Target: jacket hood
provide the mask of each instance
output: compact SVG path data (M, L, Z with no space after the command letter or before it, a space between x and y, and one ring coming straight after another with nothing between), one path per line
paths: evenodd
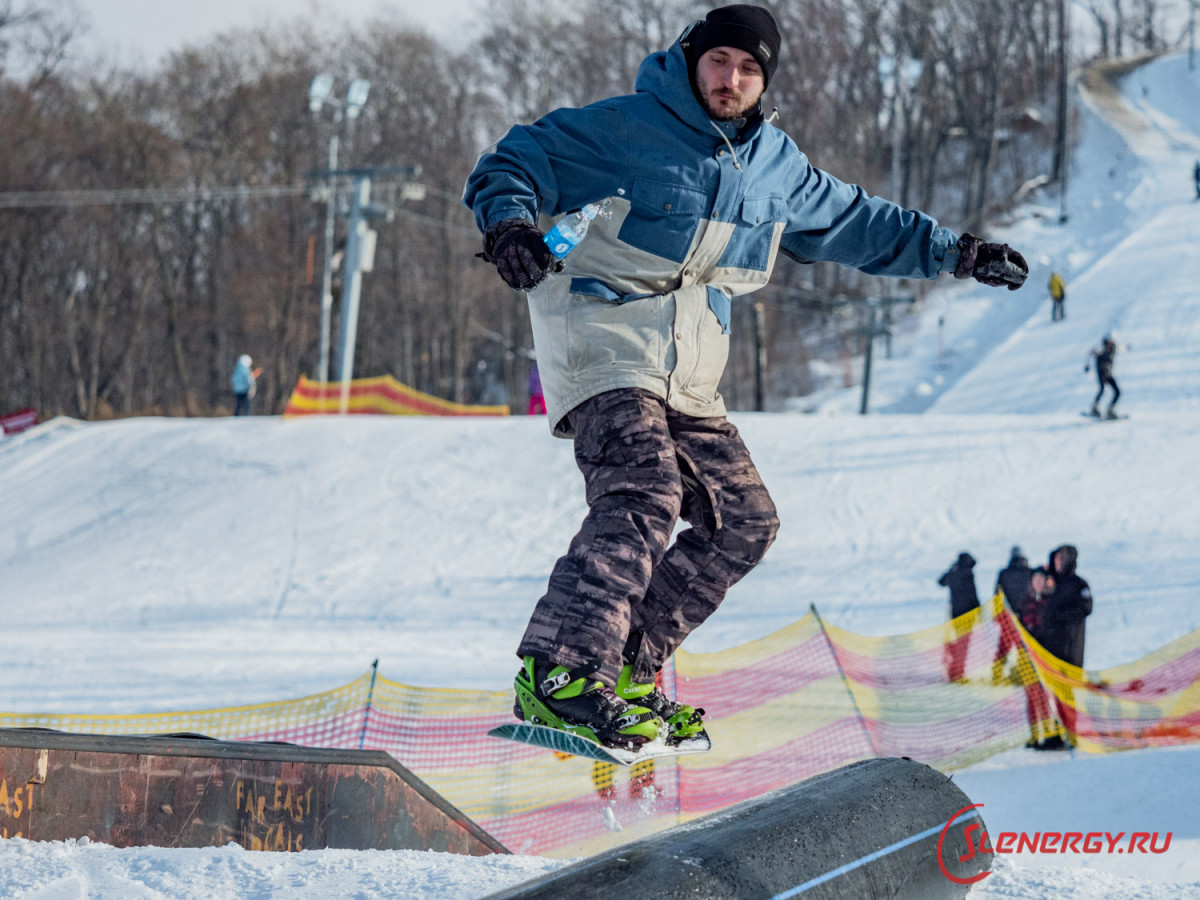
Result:
M1051 573L1055 573L1054 562L1054 557L1061 552L1064 558L1064 575L1074 575L1077 562L1078 552L1076 547L1072 545L1061 545L1053 550L1050 554L1048 568Z
M958 563L965 568L973 568L977 562L968 552L961 552L958 558Z
M748 140L758 133L763 123L761 101L745 120L745 124L741 129L734 121L718 121L710 118L694 91L690 78L686 57L677 39L668 50L652 53L642 62L635 80L635 91L651 93L679 119L703 134L715 136L720 133L732 140L740 136L742 140Z

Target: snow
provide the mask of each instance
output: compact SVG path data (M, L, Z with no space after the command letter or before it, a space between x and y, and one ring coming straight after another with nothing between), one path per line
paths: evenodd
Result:
M77 841L36 843L20 839L0 840L0 897L46 900L126 900L148 898L211 900L277 897L300 898L448 898L481 897L504 886L539 877L564 865L561 861L522 856L473 857L411 850L385 851L322 850L293 853L249 853L232 844L221 848L183 849L140 848L120 849L82 839Z
M1200 79L1175 55L1129 75L1119 116L1112 97L1091 94L1082 111L1066 223L1059 224L1057 197L1037 197L1009 227L993 231L1029 257L1032 282L1016 294L949 282L895 339L893 359L875 361L872 416L859 417L857 388L819 397L817 415L734 414L784 521L777 545L686 647L704 653L758 638L801 617L813 603L830 623L861 633L896 635L942 622L947 600L935 580L964 548L977 557L981 591L1019 543L1035 561L1061 542L1074 542L1097 601L1088 628L1087 667L1098 669L1131 661L1200 626L1200 482L1193 473L1200 442L1200 212L1189 177L1200 150ZM256 417L224 420L136 419L101 424L56 420L0 444L0 548L5 664L0 670L0 709L9 712L134 713L241 705L313 694L352 681L378 657L380 674L407 684L497 690L511 683L515 647L530 610L586 509L569 443L550 438L543 419L473 420L394 418L289 421ZM1162 854L1019 854L1002 857L972 898L1200 897L1200 746L1096 756L1013 751L953 776L982 812L990 831L1171 832L1171 846ZM476 897L560 867L561 861L519 856L482 859L435 853L325 850L290 854L248 853L235 846L202 850L118 849L90 842L43 843L0 839L0 896L29 898ZM1083 370L1089 349L1112 328L1130 348L1116 358L1127 421L1097 422L1081 417L1096 388ZM1067 320L1051 324L1046 280L1056 267L1068 282Z

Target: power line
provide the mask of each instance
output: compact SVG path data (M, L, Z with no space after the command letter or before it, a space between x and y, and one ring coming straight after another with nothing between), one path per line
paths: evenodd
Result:
M243 186L200 188L151 188L45 191L0 192L0 210L126 205L162 205L232 199L284 198L307 195L311 190L311 185L247 185ZM466 235L477 236L477 229L459 225L401 207L396 209L396 214L449 228Z
M0 209L10 209L142 204L160 205L224 199L244 199L303 196L311 190L310 185L242 185L227 187L149 188L46 191L0 192Z

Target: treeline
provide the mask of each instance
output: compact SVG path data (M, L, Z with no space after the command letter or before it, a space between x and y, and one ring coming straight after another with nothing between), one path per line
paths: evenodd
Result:
M474 259L481 239L458 197L478 152L514 122L527 122L556 105L580 105L630 88L642 57L667 45L711 5L675 0L583 0L568 7L545 0L496 0L480 11L480 36L470 45L448 45L397 16L331 32L302 20L232 33L172 55L147 73L109 62L72 62L78 27L46 2L0 0L0 391L0 412L34 405L43 416L204 415L229 411L231 366L242 352L263 367L257 411L280 412L299 374L317 375L325 204L306 173L325 167L329 135L338 128L341 167L420 166L423 200L402 193L402 179L378 179L373 199L396 210L394 221L380 224L374 270L364 277L354 373L390 374L415 387L454 401L524 404L531 343L524 298L507 290L490 267ZM1054 177L1061 0L1008 0L1002 14L981 15L955 0L792 0L770 4L786 37L781 66L767 97L786 129L817 165L884 196L927 210L955 229L979 228L1019 191ZM754 297L766 305L769 406L811 390L808 361L857 345L859 300L894 288L833 266L794 267L783 261L772 286ZM1132 53L1164 43L1155 0L1111 0L1118 17L1099 0L1087 6L1105 26L1105 46ZM370 100L353 124L310 113L306 91L316 72L331 72L341 93L353 77L371 81ZM755 403L753 305L735 307L733 354L723 391L734 409Z

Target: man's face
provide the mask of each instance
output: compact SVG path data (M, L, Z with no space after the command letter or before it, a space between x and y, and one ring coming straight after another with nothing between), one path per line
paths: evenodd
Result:
M704 53L696 63L695 77L697 89L710 116L718 120L729 120L743 117L757 104L764 89L764 78L762 70L755 58L749 53L735 48L722 46L714 48Z

